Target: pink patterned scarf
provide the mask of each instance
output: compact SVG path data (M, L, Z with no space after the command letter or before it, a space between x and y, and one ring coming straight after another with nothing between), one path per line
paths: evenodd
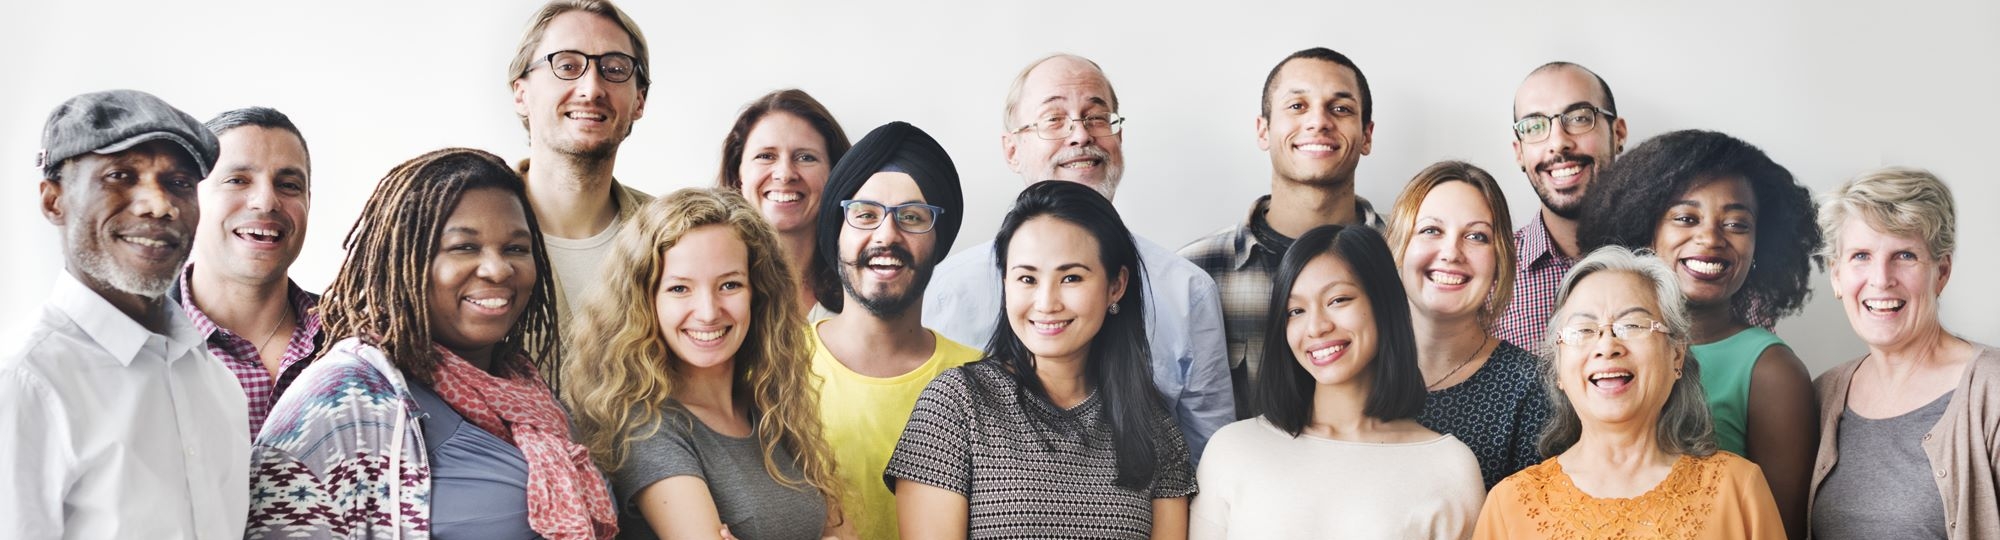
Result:
M442 360L436 373L435 392L469 422L521 448L529 467L527 492L530 528L549 540L605 539L616 536L617 522L604 479L590 458L588 448L570 441L568 418L540 377L500 378L487 373L440 346Z

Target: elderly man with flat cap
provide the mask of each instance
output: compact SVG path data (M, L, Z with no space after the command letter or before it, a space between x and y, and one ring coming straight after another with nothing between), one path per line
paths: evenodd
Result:
M54 110L44 127L39 208L60 233L65 264L41 313L18 348L0 355L0 431L12 439L0 449L0 531L14 538L241 538L247 513L249 444L245 395L229 370L208 355L203 339L168 292L189 252L199 215L196 188L218 158L218 141L200 122L151 95L127 89L79 95Z
M922 326L923 295L936 264L947 254L961 224L964 209L959 177L948 154L932 137L908 123L896 122L878 128L856 143L830 173L819 212L817 265L837 276L841 288L815 291L821 304L837 314L814 322L810 334L815 350L811 366L822 381L820 400L824 427L849 496L844 505L861 538L893 540L898 537L896 502L881 476L920 393L940 372L979 359L982 353Z

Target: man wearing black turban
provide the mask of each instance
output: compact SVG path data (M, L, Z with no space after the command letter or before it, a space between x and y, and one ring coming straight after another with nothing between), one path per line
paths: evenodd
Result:
M812 324L813 370L819 377L823 428L848 492L855 495L843 504L860 538L896 538L896 501L880 477L920 392L942 371L979 359L981 352L952 341L922 326L922 297L937 263L949 252L964 215L960 181L950 157L933 138L908 123L894 122L876 129L856 143L833 168L820 202L815 275L835 274L841 286L814 291L820 304L837 315Z

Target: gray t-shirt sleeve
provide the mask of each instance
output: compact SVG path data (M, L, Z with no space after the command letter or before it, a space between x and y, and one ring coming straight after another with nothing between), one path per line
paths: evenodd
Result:
M663 415L657 430L650 428L637 429L635 433L653 432L652 436L632 441L627 449L627 455L620 468L610 473L615 495L627 506L636 504L636 495L656 482L676 476L692 476L706 480L700 460L700 452L695 443L691 417L669 411Z

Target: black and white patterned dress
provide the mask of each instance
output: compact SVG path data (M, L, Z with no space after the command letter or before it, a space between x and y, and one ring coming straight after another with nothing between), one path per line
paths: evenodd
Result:
M893 490L896 479L906 479L964 494L969 502L968 538L1015 538L1107 540L1150 538L1153 499L1189 497L1197 491L1183 436L1166 410L1156 410L1151 423L1158 464L1150 488L1141 492L1116 486L1117 468L1111 432L1100 395L1094 391L1083 403L1064 411L1040 396L1023 395L1019 386L994 362L976 362L941 373L921 394L883 476Z
M1489 490L1500 481L1513 473L1543 461L1536 447L1538 435L1549 414L1549 405L1538 369L1542 360L1512 343L1501 341L1484 364L1465 381L1442 390L1428 393L1418 422L1433 431L1453 435L1470 447L1478 460L1485 485Z

